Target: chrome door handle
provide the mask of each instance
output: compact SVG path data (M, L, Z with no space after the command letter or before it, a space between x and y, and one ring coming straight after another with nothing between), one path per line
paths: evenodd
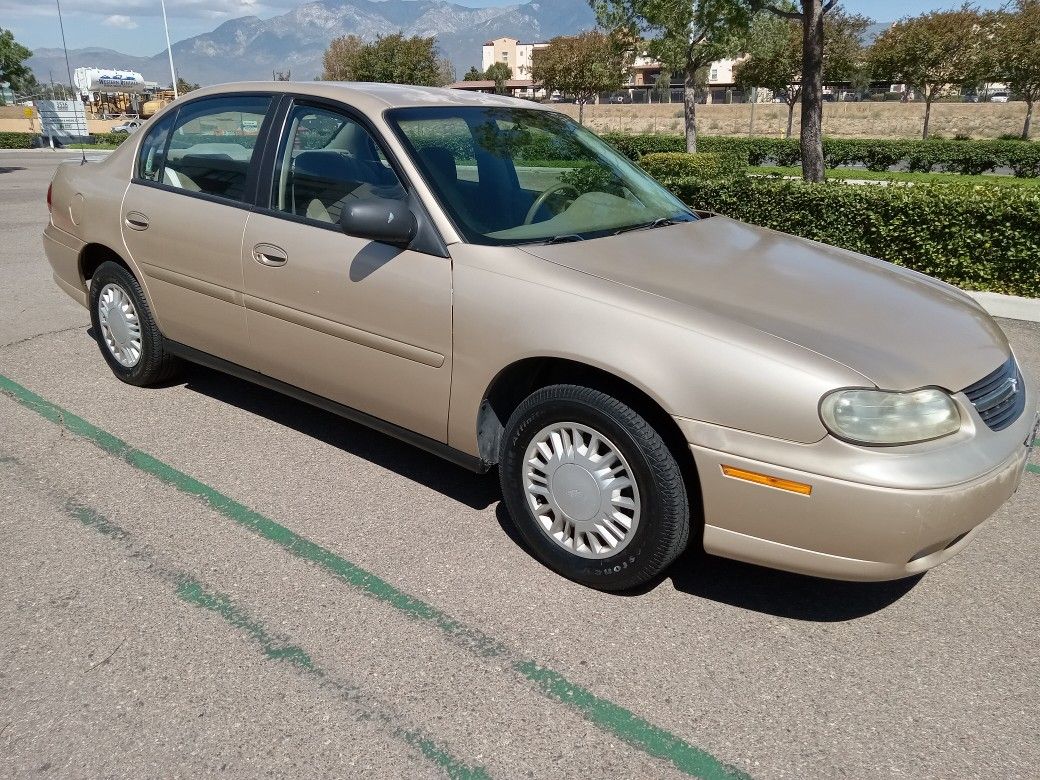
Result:
M136 230L144 230L148 228L150 223L149 218L143 213L135 211L129 211L125 217L125 224L130 228Z
M254 246L252 253L254 260L262 265L273 266L281 266L286 264L288 258L286 252L273 244L261 243Z

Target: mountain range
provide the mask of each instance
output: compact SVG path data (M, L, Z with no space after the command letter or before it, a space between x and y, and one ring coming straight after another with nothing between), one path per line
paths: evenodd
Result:
M273 71L290 71L294 80L312 80L322 72L322 53L333 38L353 33L367 40L400 30L406 35L436 36L441 54L453 63L460 77L472 65L481 66L481 44L496 37L509 36L525 42L539 41L593 27L596 20L587 0L533 0L515 5L471 8L440 0L320 0L303 4L286 13L264 20L251 16L226 21L211 32L182 40L172 45L178 76L201 85L241 80L270 79ZM140 72L146 80L167 84L171 80L165 49L150 57L127 55L107 48L69 49L72 67L118 68ZM37 49L27 63L42 83L66 72L62 49Z

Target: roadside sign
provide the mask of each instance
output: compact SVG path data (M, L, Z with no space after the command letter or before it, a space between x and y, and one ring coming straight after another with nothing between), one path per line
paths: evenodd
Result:
M33 103L40 116L42 135L52 139L71 142L85 141L89 139L84 103L80 100L38 100Z
M24 118L28 119L32 119L34 115L34 110L30 107L25 107L23 110L23 114Z

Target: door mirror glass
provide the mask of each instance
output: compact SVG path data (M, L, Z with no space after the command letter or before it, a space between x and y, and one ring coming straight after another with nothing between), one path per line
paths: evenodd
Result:
M364 200L349 201L344 204L340 216L340 225L345 233L357 237L403 247L408 245L416 234L416 220L406 201L402 199L369 198Z

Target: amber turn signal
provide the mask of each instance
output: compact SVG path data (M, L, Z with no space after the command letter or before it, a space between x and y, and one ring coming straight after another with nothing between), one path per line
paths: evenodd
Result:
M811 485L775 477L722 464L722 471L725 476L796 493L803 495L810 495L812 491Z

